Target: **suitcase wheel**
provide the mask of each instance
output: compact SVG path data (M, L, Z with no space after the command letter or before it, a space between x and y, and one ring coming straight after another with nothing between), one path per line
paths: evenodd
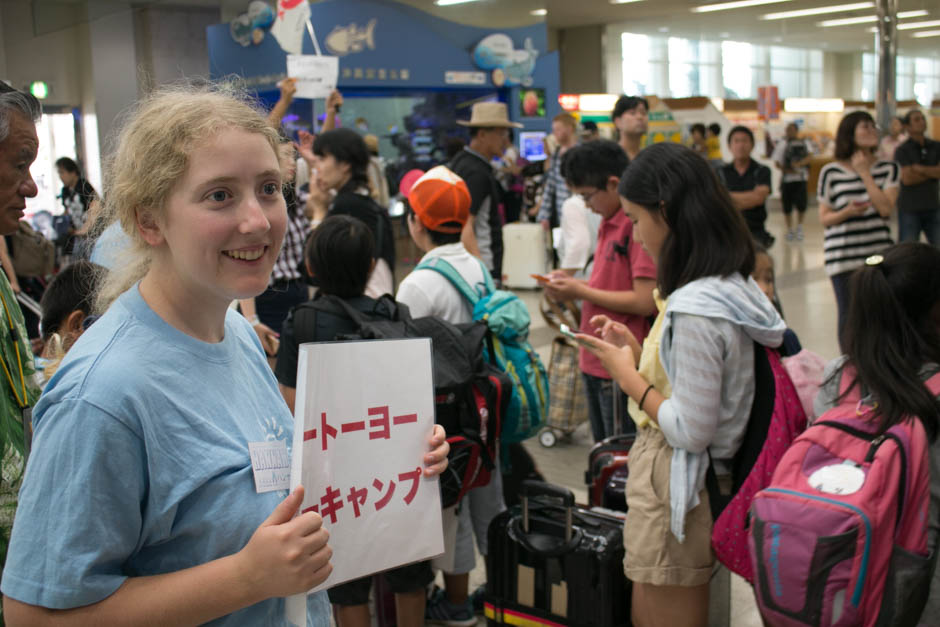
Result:
M557 441L557 437L554 432L551 428L546 428L539 432L538 438L541 445L546 448L550 448L554 446Z

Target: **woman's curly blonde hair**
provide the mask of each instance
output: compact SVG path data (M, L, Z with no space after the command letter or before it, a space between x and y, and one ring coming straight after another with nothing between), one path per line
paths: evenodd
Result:
M271 126L262 110L244 93L229 85L165 86L139 101L130 112L116 140L116 146L107 162L102 204L90 232L99 234L116 220L133 243L109 274L98 293L96 308L101 313L121 294L146 275L151 263L151 249L137 230L138 213L147 213L158 222L162 217L168 197L189 166L189 158L194 149L223 130L233 128L263 135L278 156L283 171L287 162L287 155L276 129Z

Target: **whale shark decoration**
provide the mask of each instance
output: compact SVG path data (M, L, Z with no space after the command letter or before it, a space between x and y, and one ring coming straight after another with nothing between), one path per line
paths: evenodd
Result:
M363 51L367 47L371 50L375 49L374 33L377 22L373 17L364 28L359 28L354 21L346 26L336 26L327 36L325 42L328 49L337 56L342 56Z
M254 0L249 4L247 12L236 17L230 24L230 33L233 39L242 46L257 45L263 41L265 29L269 28L275 20L275 13L272 7L263 0Z
M515 49L512 40L507 34L497 33L486 37L477 44L472 53L473 60L477 67L483 70L500 70L505 79L505 85L532 85L531 75L534 70L538 52L534 47L531 38L525 38L523 49Z

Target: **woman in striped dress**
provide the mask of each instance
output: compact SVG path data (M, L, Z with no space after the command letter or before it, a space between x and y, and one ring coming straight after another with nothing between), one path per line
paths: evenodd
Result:
M889 220L894 211L899 189L899 167L895 162L879 160L876 155L879 140L878 130L872 117L866 112L858 111L846 115L840 123L836 137L835 156L838 161L825 165L819 176L818 196L820 220L824 227L824 257L826 271L832 282L837 304L840 343L846 309L848 305L848 278L853 270L863 265L866 258L892 245Z

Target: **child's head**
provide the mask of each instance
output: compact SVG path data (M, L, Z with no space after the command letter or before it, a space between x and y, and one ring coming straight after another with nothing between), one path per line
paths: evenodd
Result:
M851 364L855 366L858 378L877 400L880 414L886 427L897 423L907 415L919 415L931 435L936 434L940 411L932 396L921 383L920 372L926 364L940 364L940 251L927 244L908 242L894 246L883 253L868 258L865 265L851 276L849 286L850 300L841 341Z
M105 225L117 220L131 242L120 269L110 272L99 297L99 309L106 309L110 302L147 273L158 249L166 249L165 242L155 244L147 239L148 228L167 225L171 197L181 194L184 181L206 173L190 167L195 154L208 148L231 131L259 146L262 154L254 150L248 155L238 155L239 166L245 157L264 159L266 169L274 169L265 180L256 183L264 197L261 202L284 203L279 190L285 163L277 131L268 123L265 114L248 101L246 96L223 86L164 88L141 100L124 124L109 162L103 195L104 203L99 219ZM192 206L207 202L229 201L233 195L221 178L213 188L209 180L203 196L188 200ZM266 252L272 266L283 235L282 231ZM212 251L212 264L223 263L220 251ZM183 211L180 217L199 221L194 211Z
M588 208L606 219L612 216L621 209L617 188L621 176L629 162L627 155L617 143L609 140L596 140L579 145L567 150L562 157L561 172L572 192L581 195Z
M41 299L40 308L42 312L41 329L45 355L52 360L53 371L66 352L84 331L93 314L95 295L102 278L107 271L101 266L81 259L67 266L58 273L48 285ZM52 372L47 368L46 375L51 376Z
M363 295L374 264L375 244L373 236L367 225L359 219L345 215L331 215L325 219L312 233L305 247L305 260L308 272L322 293L347 298Z
M700 142L704 141L705 137L706 131L705 125L701 123L696 123L691 125L690 130L690 135L694 142Z
M746 278L754 268L754 245L740 212L735 209L728 194L707 161L688 147L672 143L659 143L644 149L631 164L620 181L619 192L624 202L624 209L634 223L634 236L658 263L658 286L664 298L690 281L709 276L728 276L736 272Z
M417 179L407 192L408 204L408 221L409 231L418 246L424 249L460 242L463 227L469 218L471 198L467 185L460 177L444 166L436 166Z
M773 259L765 248L759 244L755 244L755 257L754 268L751 274L755 281L771 302L775 303L776 296L775 285L775 276Z
M721 133L721 128L720 124L716 123L711 123L707 128L709 137L720 137Z

